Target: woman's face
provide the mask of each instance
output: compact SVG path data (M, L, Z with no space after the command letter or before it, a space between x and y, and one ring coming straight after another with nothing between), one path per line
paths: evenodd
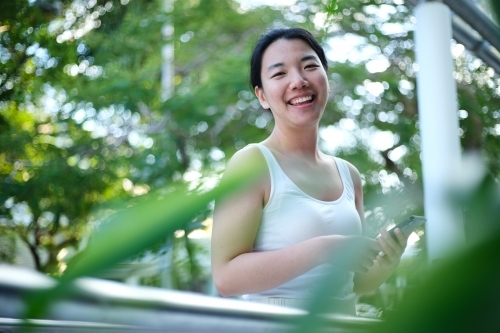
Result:
M319 58L312 48L301 39L294 39L290 40L280 39L271 44L265 51L262 58L261 74L262 88L255 87L255 92L263 108L272 110L276 125L284 124L291 127L317 126L325 107L328 98L329 88L327 76Z

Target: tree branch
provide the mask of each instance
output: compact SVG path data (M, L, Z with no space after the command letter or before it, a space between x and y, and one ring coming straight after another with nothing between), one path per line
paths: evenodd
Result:
M186 143L184 138L183 138L179 135L177 138L176 142L181 156L181 163L183 167L184 171L189 167L190 163L189 157L186 151Z
M390 171L395 173L403 184L405 185L403 186L410 188L414 186L414 184L406 177L405 176L396 164L388 156L389 152L403 145L399 144L380 152L381 155L384 159L386 164L386 168Z
M38 254L36 245L31 244L28 239L27 236L28 235L24 235L20 234L19 236L22 241L27 245L31 253L35 264L35 268L36 270L42 272L41 261L39 254Z
M45 0L38 0L35 2L35 6L37 6L43 12L48 13L54 15L58 15L62 12L63 6L61 1L50 2Z

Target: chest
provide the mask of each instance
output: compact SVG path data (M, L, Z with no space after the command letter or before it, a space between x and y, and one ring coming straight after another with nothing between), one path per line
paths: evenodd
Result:
M340 235L360 235L362 230L361 221L353 200L348 199L344 192L336 202L321 202L307 196L296 190L292 184L283 184L276 188L268 204L264 209L259 231L258 244L266 248L269 246L279 248L289 246L316 237L335 234Z
M255 249L262 250L272 250L292 245L314 237L336 234L341 235L360 235L362 230L361 220L355 205L354 194L351 178L347 165L342 160L330 158L318 165L313 165L292 159L287 159L269 154L267 158L270 174L267 192L270 196L266 198Z
M312 198L323 201L335 201L340 197L343 191L343 183L337 166L335 162L332 158L328 158L318 164L313 165L300 159L286 158L276 158L281 169L288 179L294 184L303 192Z

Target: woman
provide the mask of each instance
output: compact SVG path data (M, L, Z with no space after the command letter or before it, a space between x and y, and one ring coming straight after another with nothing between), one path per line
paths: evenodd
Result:
M212 237L212 265L214 284L223 297L239 295L250 301L301 307L305 307L314 295L314 287L326 276L331 276L336 285L335 293L327 296L334 302L336 311L355 315L355 296L376 289L394 271L406 246L406 237L396 229L397 241L393 240L384 228L377 240L361 236L364 226L363 198L360 174L354 166L346 161L323 154L318 149L318 132L319 122L325 108L330 90L327 75L327 62L323 49L308 31L298 28L272 30L261 36L252 53L250 80L261 106L272 111L275 122L271 135L261 143L243 148L230 159L223 180L250 163L265 165L267 171L262 180L240 194L216 203Z

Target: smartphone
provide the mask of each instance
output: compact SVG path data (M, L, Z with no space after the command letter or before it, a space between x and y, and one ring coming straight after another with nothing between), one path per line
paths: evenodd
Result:
M397 238L394 232L396 228L402 229L401 230L405 236L407 236L417 228L422 225L426 222L426 218L422 216L410 216L406 218L406 219L399 223L388 231L390 235L391 235L393 239L397 240Z

